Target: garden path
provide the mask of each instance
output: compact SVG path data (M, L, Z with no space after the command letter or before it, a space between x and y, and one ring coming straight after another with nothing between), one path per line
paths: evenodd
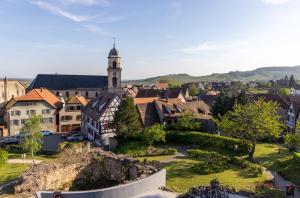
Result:
M189 146L168 146L168 148L173 148L177 149L177 153L174 155L170 156L170 157L165 159L160 162L162 163L167 163L177 160L175 159L179 157L183 157L187 156L187 150L191 149L191 147Z
M7 163L22 164L31 164L33 163L32 159L24 159L26 160L20 159L9 159L8 158ZM43 161L41 160L39 160L35 159L34 162L35 160L35 164L39 164Z

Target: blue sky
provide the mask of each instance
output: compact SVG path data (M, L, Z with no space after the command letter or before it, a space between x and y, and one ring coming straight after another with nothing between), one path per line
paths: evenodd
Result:
M295 0L0 0L0 76L33 78L39 73L83 74L106 75L107 55L113 43L112 37L116 37L116 45L122 55L123 73L123 79L136 79L173 73L187 73L195 76L239 70L249 70L263 66L291 66L300 64L300 0Z

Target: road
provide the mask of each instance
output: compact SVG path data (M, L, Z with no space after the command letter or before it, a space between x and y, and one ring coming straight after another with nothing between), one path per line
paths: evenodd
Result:
M65 141L64 137L63 139L61 135L62 134L56 133L55 134L47 136L45 136L43 137L43 141L42 150L45 151L55 152L56 151L59 149L59 144Z

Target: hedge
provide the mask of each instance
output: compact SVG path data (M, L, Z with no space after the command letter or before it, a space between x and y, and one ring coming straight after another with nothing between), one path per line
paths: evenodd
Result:
M296 153L295 151L293 158L293 159L296 163L300 164L300 153Z
M235 151L235 147L237 144L238 148L237 153L246 154L247 154L252 145L248 142L243 140L222 136L211 134L199 132L192 132L172 131L168 131L166 135L166 139L167 143L177 143L187 145L193 145L203 147L214 147L220 149L225 149L231 151Z

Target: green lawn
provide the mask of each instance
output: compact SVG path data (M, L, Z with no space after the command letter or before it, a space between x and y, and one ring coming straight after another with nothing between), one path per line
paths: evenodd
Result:
M250 88L249 89L249 93L256 94L263 94L268 93L268 90L264 89Z
M288 151L289 150L281 146L280 147L280 154L279 151L279 146L275 144L265 143L259 143L261 144L257 144L256 149L254 154L254 158L262 163L262 165L269 169L274 170L276 171L277 165L276 161L285 161L291 159L293 155L293 153Z
M300 185L300 165L295 162L292 158L293 158L293 152L288 151L288 149L284 148L281 147L281 150L279 154L279 150L277 145L264 143L265 144L258 144L256 150L255 155L255 159L261 161L263 165L269 169L277 172L281 175L286 179L298 185Z
M0 184L6 183L15 179L19 176L21 175L21 173L29 169L30 165L26 164L25 165L21 164L7 164L9 163L0 166Z
M197 160L188 158L189 157L182 157L176 159L176 160L165 165L164 167L167 171L167 187L175 191L180 192L186 192L189 188L201 185L208 185L212 179L216 178L224 185L234 187L237 189L241 189L248 190L252 191L257 183L263 182L266 178L265 176L257 177L248 176L247 172L235 167L233 167L223 172L214 174L204 175L200 175L192 171L192 166L200 161Z
M171 157L173 156L171 155L162 155L158 156L154 156L140 157L135 158L142 162L145 158L147 161L162 161Z

